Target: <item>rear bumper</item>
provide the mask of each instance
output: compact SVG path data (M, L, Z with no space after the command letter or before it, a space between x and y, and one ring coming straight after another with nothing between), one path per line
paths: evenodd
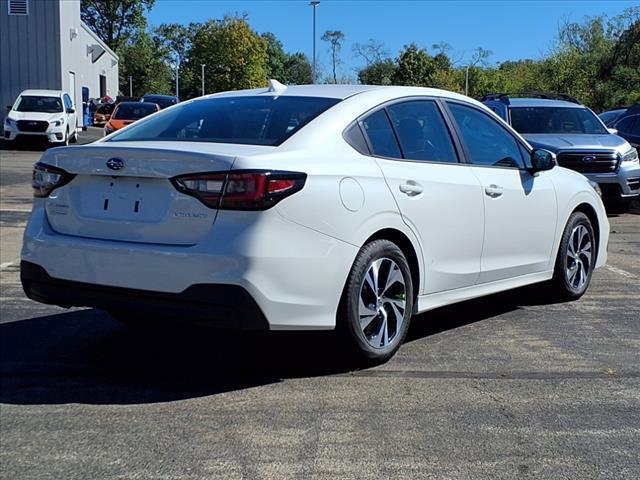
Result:
M237 287L246 292L265 317L270 330L317 330L334 329L337 309L348 272L358 251L357 247L286 220L274 208L263 212L244 212L220 211L213 229L195 246L164 245L102 240L59 234L50 227L41 199L37 199L24 235L21 260L41 267L54 279L73 283L63 285L88 286L92 296L104 296L105 300L87 302L83 292L83 305L114 310L112 292L125 292L128 299L160 295L179 305L191 297L194 286L199 291L204 287L215 299L214 304L227 305L218 300L226 290L220 286ZM33 300L62 305L80 305L74 298L66 299L68 292L57 290L40 296L28 286Z
M225 328L245 330L269 330L269 325L263 313L246 290L237 285L204 284L194 285L179 293L167 293L99 285L59 279L50 276L43 267L30 262L22 261L20 267L21 280L26 296L38 302L66 307L90 307L111 311L150 316L178 321L203 322L219 328Z

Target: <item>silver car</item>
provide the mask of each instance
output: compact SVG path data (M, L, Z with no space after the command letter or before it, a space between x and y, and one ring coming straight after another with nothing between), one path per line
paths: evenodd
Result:
M533 147L545 149L556 153L558 165L580 172L600 186L605 201L612 210L626 211L633 200L640 195L640 164L638 160L638 152L623 138L612 133L592 111L572 97L561 95L558 99L548 95L541 95L548 98L516 98L503 94L486 96L483 100L485 104L522 134Z

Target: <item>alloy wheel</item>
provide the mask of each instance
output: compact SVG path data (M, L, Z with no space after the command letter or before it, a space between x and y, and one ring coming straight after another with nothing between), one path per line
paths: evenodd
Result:
M397 339L402 327L404 320L406 301L406 283L401 268L390 258L383 257L372 262L365 274L361 285L359 299L359 317L360 327L368 344L375 348L385 348Z
M588 230L584 225L580 224L573 229L568 241L566 264L566 274L567 280L571 287L576 290L581 290L587 281L592 262L592 243L590 234Z

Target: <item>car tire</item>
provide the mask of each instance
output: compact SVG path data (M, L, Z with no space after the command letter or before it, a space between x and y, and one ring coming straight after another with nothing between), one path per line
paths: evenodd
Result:
M74 130L74 132L70 139L70 143L77 143L78 139L77 126L76 127Z
M591 221L583 212L574 212L570 217L565 227L560 243L555 265L554 276L552 282L556 295L562 300L575 300L579 298L586 292L591 280L597 256L597 243Z
M61 143L64 146L68 146L69 144L69 132L68 127L65 134L65 135Z
M387 360L394 355L405 339L409 326L413 310L414 297L411 273L406 258L398 246L387 240L375 240L362 247L358 254L349 274L342 297L338 313L337 328L349 349L358 359L373 363L379 363Z

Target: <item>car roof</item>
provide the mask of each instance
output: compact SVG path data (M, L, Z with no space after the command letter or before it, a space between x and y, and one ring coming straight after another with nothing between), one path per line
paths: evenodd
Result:
M146 94L141 98L146 98L150 97L168 99L177 99L177 97L175 96L159 94Z
M126 102L121 102L116 105L116 106L127 105L138 107L139 107L141 103L144 104L156 106L158 105L152 102L139 102L141 101L135 102L128 101Z
M54 90L34 89L23 90L20 95L33 96L53 96L58 97L63 95L64 91L60 90Z
M529 98L509 98L509 105L511 108L516 107L554 107L577 108L581 109L585 108L584 105L571 102L567 101L551 99Z

